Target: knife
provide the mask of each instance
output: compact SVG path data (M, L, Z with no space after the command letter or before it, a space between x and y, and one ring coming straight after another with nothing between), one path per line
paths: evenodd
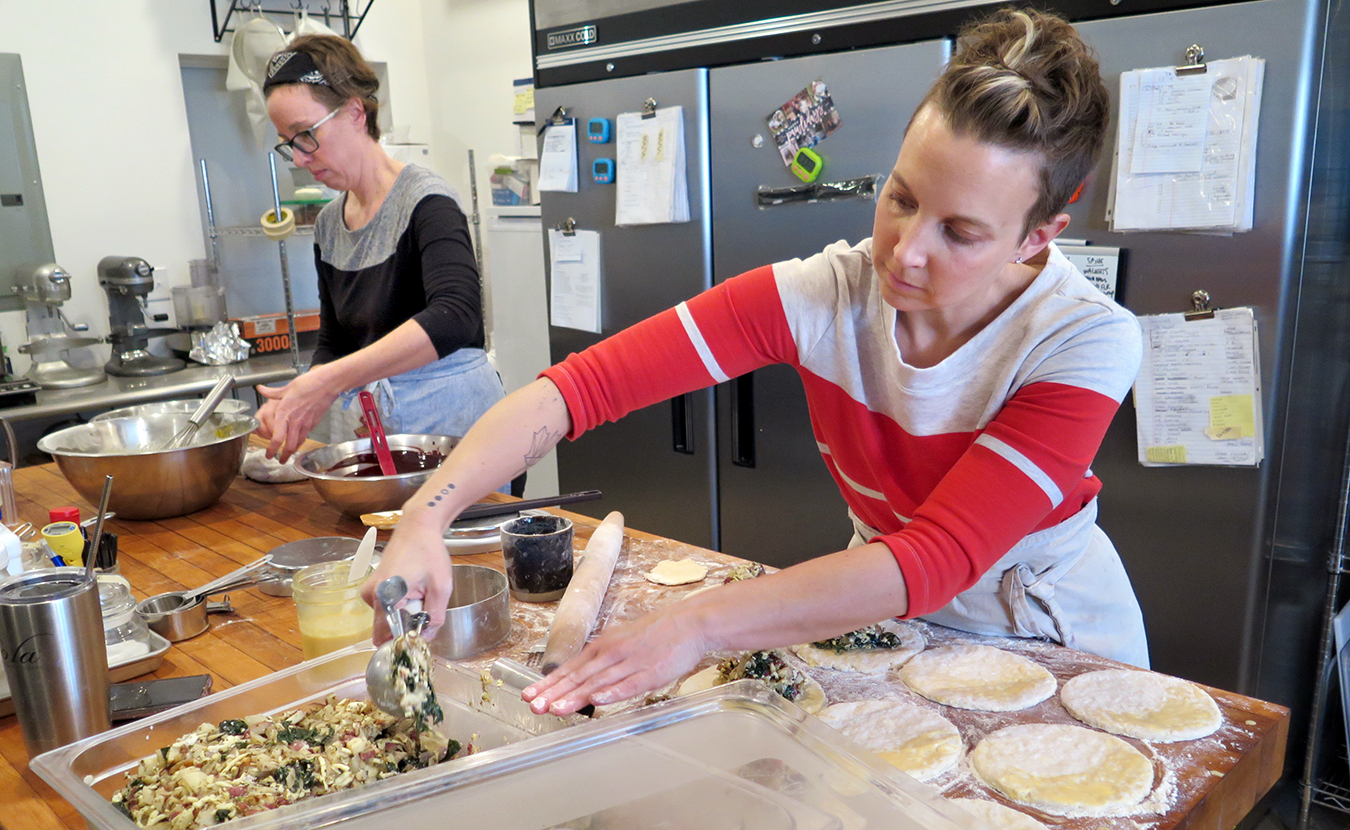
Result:
M457 520L478 518L508 514L530 509L599 499L603 496L600 490L589 490L563 495L499 503L480 503L468 507L457 516Z

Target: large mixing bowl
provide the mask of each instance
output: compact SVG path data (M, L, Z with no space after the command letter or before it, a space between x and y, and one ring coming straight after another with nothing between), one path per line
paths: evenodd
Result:
M326 474L336 463L361 453L371 453L371 443L368 437L330 445L309 451L297 457L296 467L311 480L323 499L346 515L359 518L360 514L397 509L431 476L431 469L388 476L347 477ZM391 434L386 437L391 450L408 449L439 452L448 455L460 439L456 437L424 434Z
M115 409L92 418L93 423L121 418L166 414L177 414L192 415L201 404L201 400L170 400L143 404ZM215 411L218 414L244 414L251 411L251 405L244 401L225 397L218 405Z
M157 449L188 425L189 414L165 414L96 422L70 427L47 435L38 442L38 449L55 457L61 471L74 488L88 501L98 505L106 474L115 476L108 507L122 519L147 520L180 516L200 510L218 501L239 473L250 434L258 427L258 421L250 416L214 414L202 425L192 443L185 448L165 451Z

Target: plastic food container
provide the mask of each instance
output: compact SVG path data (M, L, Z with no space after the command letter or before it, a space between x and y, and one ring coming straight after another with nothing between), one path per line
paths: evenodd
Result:
M454 826L528 830L554 826L787 829L884 828L891 830L953 830L979 827L975 819L753 681L744 681L615 716L566 727L564 720L532 715L513 690L483 685L474 671L436 661L436 681L452 737L477 732L477 755L227 823L237 830L324 826L353 830L443 826L451 816ZM347 650L137 723L44 754L31 761L32 768L80 811L92 827L122 830L133 826L107 802L137 759L201 723L274 710L321 697L329 689L350 696L360 693L360 677L371 649Z

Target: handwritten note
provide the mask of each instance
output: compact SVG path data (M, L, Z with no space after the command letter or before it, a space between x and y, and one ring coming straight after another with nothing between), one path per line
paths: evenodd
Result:
M1201 170L1209 119L1209 106L1213 76L1209 72L1178 76L1171 67L1143 71L1139 84L1139 97L1134 136L1135 151L1131 161L1131 172L1135 174L1154 173L1197 172Z
M1250 307L1218 310L1212 319L1186 320L1182 314L1144 316L1139 318L1144 336L1143 362L1134 389L1140 462L1145 465L1190 464L1256 466L1264 454L1258 349L1255 321Z
M1112 247L1062 244L1058 246L1067 259L1099 290L1108 297L1115 299L1119 273L1120 249Z

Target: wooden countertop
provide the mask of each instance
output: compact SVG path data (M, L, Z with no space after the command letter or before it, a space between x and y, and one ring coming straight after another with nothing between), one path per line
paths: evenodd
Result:
M309 482L266 486L240 477L217 505L189 516L151 522L111 521L107 528L119 535L121 572L131 582L137 599L160 592L195 587L256 559L283 542L328 535L362 536L363 526L322 502ZM1155 793L1133 812L1119 817L1072 819L1038 816L1047 826L1069 830L1145 830L1230 830L1281 776L1289 719L1287 708L1210 688L1224 715L1224 726L1210 738L1170 745L1130 740L1153 760L1158 771ZM213 616L209 632L171 647L153 678L210 673L217 691L301 662L300 642L293 602L251 589L233 593L234 614ZM742 560L630 529L601 618L601 625L617 623L674 600L699 586L659 588L643 581L640 574L663 558L693 558L710 566L710 582L729 571ZM7 830L83 830L86 825L77 812L31 772L16 717L0 717L0 826ZM981 637L925 625L928 643L983 642L1020 653L1049 668L1061 681L1085 671L1119 666L1111 661L1042 642ZM14 477L21 518L38 523L50 508L74 503L90 516L96 508L75 494L54 464L16 470ZM1075 722L1055 698L1018 713L969 712L924 702L957 724L968 750L989 731L1019 722ZM471 662L485 663L501 655L523 659L526 649L542 640L556 604L513 603L513 631L502 645ZM897 680L814 669L832 702L879 696L914 696ZM945 795L993 798L963 764L929 783ZM599 520L564 512L575 521L578 551ZM455 557L456 562L502 567L500 552Z

